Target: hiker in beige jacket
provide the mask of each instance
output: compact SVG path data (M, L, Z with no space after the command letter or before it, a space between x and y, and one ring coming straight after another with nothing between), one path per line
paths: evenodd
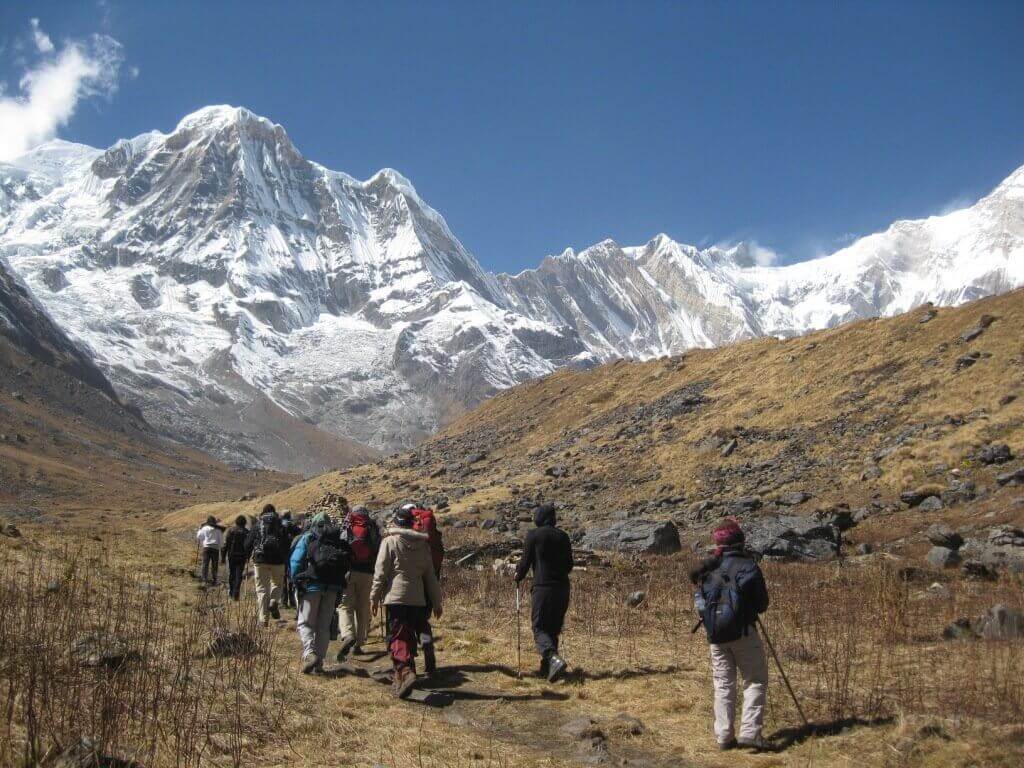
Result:
M382 602L387 610L388 644L394 668L393 693L402 699L408 696L416 680L415 663L418 637L426 621L428 600L436 617L442 616L442 597L439 583L435 573L427 534L412 530L413 518L411 511L401 510L394 515L391 527L387 529L377 558L371 592L372 611L376 611Z

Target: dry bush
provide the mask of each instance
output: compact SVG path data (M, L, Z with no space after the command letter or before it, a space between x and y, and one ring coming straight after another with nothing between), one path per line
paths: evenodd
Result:
M120 759L125 765L192 767L204 762L237 766L251 763L251 755L268 734L280 735L282 700L280 683L272 668L273 633L258 631L254 618L206 592L195 610L177 615L152 585L138 583L129 573L105 565L100 558L69 550L52 554L37 551L28 562L7 555L0 563L0 699L6 712L6 727L0 730L0 765L45 765L70 752L94 754L97 766L101 757Z

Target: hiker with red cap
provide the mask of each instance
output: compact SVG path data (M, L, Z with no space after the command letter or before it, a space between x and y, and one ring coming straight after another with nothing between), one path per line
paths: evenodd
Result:
M713 538L716 546L714 555L689 573L691 581L698 586L695 603L709 640L714 690L715 736L720 749L727 750L739 746L761 751L769 746L762 734L768 675L767 659L757 627L758 616L767 609L769 600L764 577L752 554L745 546L745 536L737 520L729 518L714 529ZM743 708L738 740L734 730L737 688L737 669L744 680Z
M414 519L413 526L414 530L427 534L430 551L435 574L439 582L445 553L442 534L438 527L433 510L415 504L411 511ZM429 621L432 610L429 600L424 610L424 618L420 635L420 642L424 659L424 669L427 675L432 675L436 670L436 655L432 628Z
M360 653L367 638L371 619L370 592L372 586L374 570L382 538L378 525L365 506L357 505L348 514L342 524L343 536L352 551L351 569L339 612L341 641L337 656L339 662L344 662L350 652Z

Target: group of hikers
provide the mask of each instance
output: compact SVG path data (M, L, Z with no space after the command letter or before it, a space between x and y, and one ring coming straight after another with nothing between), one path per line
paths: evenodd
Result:
M430 618L442 616L441 570L444 558L443 538L433 511L414 502L404 504L392 513L383 533L366 506L349 507L343 498L337 519L321 511L299 524L267 503L252 526L243 515L225 532L213 516L196 533L202 559L202 579L216 582L218 562L229 564L229 595L238 601L247 563L252 560L259 622L267 625L269 618L280 619L280 605L294 605L302 650L301 669L304 674L321 673L332 638L341 640L335 658L342 663L351 654L361 654L373 616L384 606L388 646L393 668L392 693L401 699L409 696L417 680L416 659L421 651L427 676L436 671L436 652ZM743 531L736 520L728 519L713 530L715 553L688 574L697 588L693 599L700 619L709 639L714 695L714 732L720 750L742 747L760 750L769 748L762 734L768 670L757 617L769 607L766 584L755 557L745 548ZM535 528L527 532L514 578L518 597L520 585L532 572L531 603L532 630L540 662L539 675L553 683L566 674L568 665L558 648L570 599L570 576L574 560L570 536L557 525L555 506L545 503L534 510ZM738 738L735 729L738 672L744 682L743 705Z

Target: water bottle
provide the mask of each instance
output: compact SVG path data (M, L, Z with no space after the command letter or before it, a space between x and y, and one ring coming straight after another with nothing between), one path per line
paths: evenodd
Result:
M706 605L705 600L701 591L697 590L693 595L694 603L695 608L698 614L702 614L704 610Z

